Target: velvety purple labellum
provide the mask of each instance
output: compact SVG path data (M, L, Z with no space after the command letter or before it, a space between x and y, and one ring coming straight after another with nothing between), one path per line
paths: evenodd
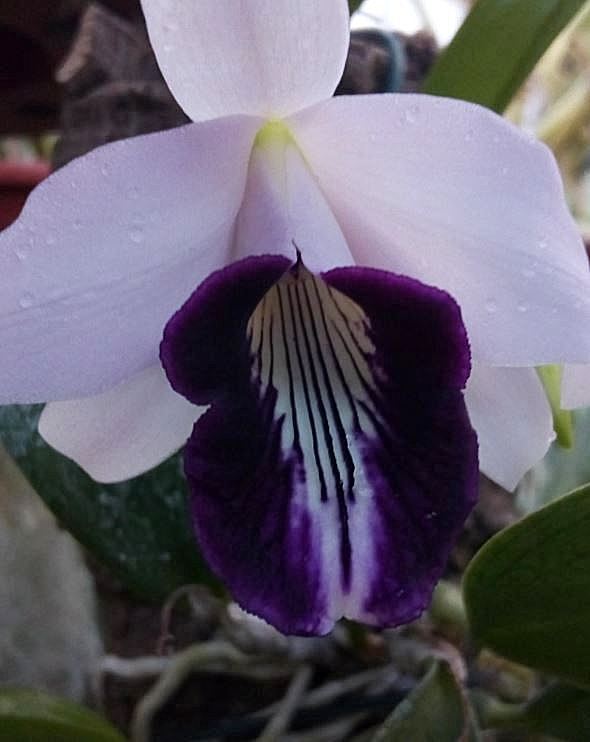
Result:
M412 620L427 606L456 536L477 497L477 443L467 415L462 392L470 370L469 348L459 309L449 294L407 278L367 268L339 268L320 277L309 272L299 260L293 267L283 258L268 256L238 262L209 277L167 325L161 350L163 364L174 388L195 403L212 405L196 424L185 451L185 468L190 487L194 525L203 553L243 607L290 634L326 633L341 616L380 626L392 626Z

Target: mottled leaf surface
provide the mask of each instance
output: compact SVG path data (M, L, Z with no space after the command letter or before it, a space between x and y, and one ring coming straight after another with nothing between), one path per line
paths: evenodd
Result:
M139 596L150 599L160 599L182 584L208 579L208 573L199 555L187 516L185 486L180 455L173 457L151 472L129 481L114 485L103 485L92 480L75 464L46 445L36 431L41 406L0 406L0 438L45 502L65 528L71 532L90 553L113 570L121 580Z

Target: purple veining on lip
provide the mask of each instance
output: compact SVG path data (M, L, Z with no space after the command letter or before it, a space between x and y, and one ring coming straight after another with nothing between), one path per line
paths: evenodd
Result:
M239 603L286 633L309 634L326 633L341 615L384 627L413 620L426 606L458 532L477 495L477 442L466 413L462 393L470 368L468 343L457 304L444 292L410 279L371 269L343 268L315 277L299 262L292 267L285 258L267 256L238 262L210 276L168 323L160 353L172 387L194 402L212 407L198 420L186 448L185 459L195 531L204 554Z

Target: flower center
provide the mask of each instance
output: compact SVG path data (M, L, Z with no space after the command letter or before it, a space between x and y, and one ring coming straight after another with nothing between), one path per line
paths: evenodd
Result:
M257 133L254 143L254 147L273 148L277 146L284 147L290 144L294 143L294 139L288 127L283 120L277 119L271 119L266 122Z

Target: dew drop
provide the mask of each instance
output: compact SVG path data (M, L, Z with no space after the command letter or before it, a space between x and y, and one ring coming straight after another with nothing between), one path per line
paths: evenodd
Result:
M19 306L23 309L27 309L33 306L34 302L34 295L29 292L25 292L21 297L19 301Z
M491 299L486 300L485 304L485 308L488 313L490 314L494 314L497 310L497 302L493 299L489 298Z
M100 171L102 175L106 177L107 176L110 174L110 169L108 165L107 164L103 164L101 167Z
M77 219L73 222L72 227L74 231L78 231L82 229L83 224L81 220Z
M172 52L174 48L174 45L170 43L164 43L162 48L163 48L164 53L166 53L168 54Z
M144 236L142 227L136 226L129 231L129 237L132 242L136 244L140 244L143 240Z
M431 520L437 517L438 516L438 512L436 511L429 511L431 512L427 513L426 518L427 520Z
M517 308L518 312L523 313L527 312L529 307L527 303L525 302L519 302L517 306Z
M64 296L64 292L62 288L55 287L51 288L48 294L48 299L51 301L56 301L61 300Z
M56 236L51 234L46 237L46 244L49 246L54 245L56 242Z
M548 241L546 238L542 238L538 240L537 245L538 249L543 250L545 250L548 246Z
M411 124L415 123L417 119L418 115L418 110L416 106L411 106L404 111L404 118L407 124Z
M14 253L16 257L19 262L23 262L26 260L27 256L27 250L23 247L17 247L14 251Z
M531 268L525 268L522 270L522 274L525 279L530 279L534 278L535 274L535 270Z
M465 137L465 141L468 142L472 141L474 137L474 133L473 130L470 129L466 131Z
M503 166L500 171L501 176L506 177L509 173L510 172L508 167L507 166Z

